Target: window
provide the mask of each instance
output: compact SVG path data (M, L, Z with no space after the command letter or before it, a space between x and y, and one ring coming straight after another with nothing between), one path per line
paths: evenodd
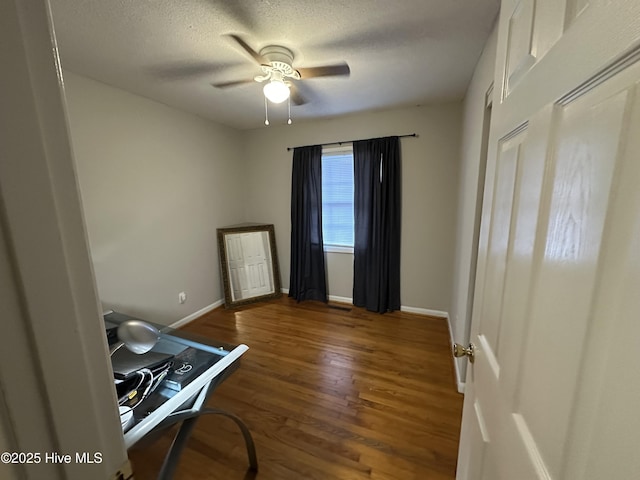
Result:
M353 150L351 146L343 146L335 148L324 148L322 156L322 215L323 237L325 251L352 253L354 242L354 215L353 211L354 191L353 162Z

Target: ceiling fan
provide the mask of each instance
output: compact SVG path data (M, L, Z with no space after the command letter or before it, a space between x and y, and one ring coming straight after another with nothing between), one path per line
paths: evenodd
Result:
M316 67L293 69L294 54L290 49L279 45L267 45L258 52L251 48L240 36L231 34L230 37L260 65L263 75L257 75L252 79L245 79L211 84L217 88L226 88L254 82L262 83L267 82L263 90L266 98L275 103L280 103L289 98L294 104L299 105L307 103L307 99L301 94L292 80L305 80L310 78L334 76L349 76L350 68L346 62Z

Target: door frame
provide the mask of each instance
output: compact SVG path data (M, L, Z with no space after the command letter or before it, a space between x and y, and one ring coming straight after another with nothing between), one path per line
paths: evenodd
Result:
M0 8L0 57L8 75L0 75L0 88L5 93L0 111L0 159L0 316L3 320L3 333L0 337L0 364L12 368L0 368L0 420L7 446L16 452L55 452L72 457L71 463L53 464L41 460L40 464L14 465L7 473L10 478L47 478L56 479L111 478L118 470L127 471L127 462L101 313L88 245L68 130L63 79L48 0L8 0ZM99 460L91 464L75 462L75 453L99 454Z

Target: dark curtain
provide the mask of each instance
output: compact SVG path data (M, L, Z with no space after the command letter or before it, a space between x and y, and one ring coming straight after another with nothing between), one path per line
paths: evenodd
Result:
M400 309L400 238L401 216L401 179L399 141L397 136L376 139L357 141L353 143L354 160L354 270L353 303L368 310L381 313Z
M290 283L289 296L299 301L312 300L327 301L327 293L322 231L322 181L321 170L322 146L295 147L293 155L292 189L291 200L291 250Z

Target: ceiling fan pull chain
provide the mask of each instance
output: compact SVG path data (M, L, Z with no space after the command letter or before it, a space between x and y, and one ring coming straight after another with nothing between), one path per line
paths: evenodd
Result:
M287 124L290 125L292 124L291 115L291 99L289 95L288 100L288 120Z
M268 98L264 97L265 105L265 125L269 126L268 113L268 108L267 99Z

